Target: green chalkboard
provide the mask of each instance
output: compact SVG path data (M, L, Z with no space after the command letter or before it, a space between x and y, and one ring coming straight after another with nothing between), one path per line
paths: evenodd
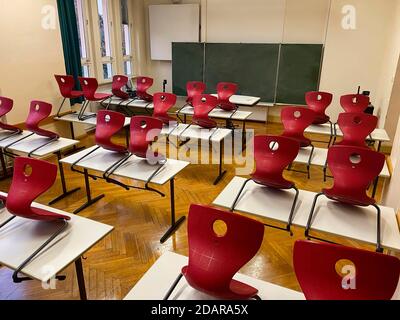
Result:
M173 93L180 96L186 96L186 83L189 81L203 81L204 75L203 76L204 62L204 43L172 43L172 66L173 88Z
M274 102L277 72L279 51L279 44L262 44L206 43L205 56L205 73L204 77L208 93L216 92L216 86L218 82L233 82L239 84L239 89L238 94L254 96L259 96L263 102Z
M295 104L305 104L305 93L308 91L318 90L319 84L320 69L323 46L320 44L282 44L281 48L278 78L277 94L276 103Z

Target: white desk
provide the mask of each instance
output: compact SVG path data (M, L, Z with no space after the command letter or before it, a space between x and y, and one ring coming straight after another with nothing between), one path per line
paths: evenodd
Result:
M252 114L252 112L243 111L237 110L236 112L234 111L227 111L219 108L215 108L209 113L209 117L212 118L228 120L246 121ZM187 106L177 111L177 115L182 114L186 116L188 115L191 116L194 114L194 108L191 106Z
M19 155L26 155L37 158L45 158L53 154L57 156L59 168L62 187L62 194L49 203L50 205L59 201L69 195L79 190L81 188L76 188L69 191L67 189L64 172L63 168L59 161L60 161L62 157L61 152L66 149L77 145L80 141L60 137L59 139L50 143L35 151L34 150L48 142L50 138L43 137L36 134L29 136L32 133L28 131L24 131L19 135L9 136L11 132L0 132L0 138L5 140L0 141L0 158L4 172L6 172L6 166L3 154L12 156ZM16 142L22 138L25 138L18 142ZM3 138L10 136L8 139Z
M232 95L229 100L230 102L239 106L253 106L257 104L261 99L260 97L247 96L243 95ZM212 94L213 96L218 97L218 94Z
M167 136L169 141L169 137L175 137L178 141L178 145L182 141L186 142L191 141L197 142L200 141L207 141L212 144L214 143L219 144L219 168L218 175L214 182L214 186L221 180L226 173L222 168L223 162L223 151L224 141L227 137L232 135L232 130L223 128L219 128L205 129L197 125L183 124L178 124L175 126L164 126L161 132L160 136Z
M314 215L315 219L312 225L312 230L356 240L375 245L376 243L376 210L371 207L362 207L346 206L330 200L325 197L320 197L317 203ZM235 207L237 211L255 215L287 224L288 217L293 200L293 192L271 189L258 185L251 180L246 186L241 195L240 199ZM381 243L384 248L396 251L400 251L400 234L394 209L381 206ZM296 209L294 213L293 224L304 228L306 227L313 200L316 193L300 190ZM245 182L246 178L235 177L220 194L214 201L213 204L226 208L230 208L243 183Z
M92 115L94 116L85 120L79 120L78 117L78 113L71 113L64 115L61 117L56 117L54 118L55 120L68 122L81 124L86 125L96 126L97 124L97 115L94 113L86 113L83 115ZM127 116L125 119L124 127L129 126L130 124L131 119Z
M170 181L171 218L172 222L171 227L161 240L163 243L178 228L186 217L182 217L177 221L175 221L175 211L174 180L176 175L190 164L184 161L168 159L161 170L149 181L149 179L158 167L148 164L147 160L133 156L130 159L113 172L113 176L117 177L130 179L158 185L163 185ZM103 174L115 163L124 158L124 156L114 152L100 148L77 163L76 166L84 169L85 182L87 194L87 202L73 213L78 213L99 200L105 196L101 195L92 200L90 189L89 176L88 170L99 172ZM78 160L94 150L97 146L92 147L70 156L61 160L61 163L72 165ZM117 183L119 185L128 189L136 187ZM96 178L105 178L98 176ZM113 179L114 183L117 181Z
M184 256L171 252L166 252L160 257L139 281L131 291L127 295L124 300L162 300L170 288L181 271L182 267L186 266L188 262L188 258ZM241 281L258 289L258 294L262 300L304 300L305 298L302 293L263 281L239 273L234 276L234 279ZM173 300L214 300L215 298L198 291L189 286L183 277L175 289L170 298Z
M79 286L81 295L81 299L86 299L86 294L82 267L81 256L112 231L114 227L91 220L38 204L34 204L35 207L45 209L58 214L62 214L71 217L67 229L27 265L22 271L23 274L34 279L45 282L61 272L69 265L75 261ZM0 264L14 270L56 231L60 227L59 223L40 222L17 217L0 230ZM11 216L5 208L0 213L0 224ZM0 195L6 196L5 192Z

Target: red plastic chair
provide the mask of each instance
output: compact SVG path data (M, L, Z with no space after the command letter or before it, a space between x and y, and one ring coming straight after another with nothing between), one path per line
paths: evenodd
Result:
M96 144L104 149L120 153L127 153L127 147L122 145L116 144L111 141L112 137L123 129L125 124L125 116L121 113L113 111L105 110L100 110L97 114L97 123L96 127L95 138Z
M230 102L230 98L236 93L238 89L238 85L234 83L225 82L221 82L217 84L218 104L218 106L222 109L228 111L232 111L237 110L237 106L234 104Z
M177 100L177 96L173 94L169 93L155 93L153 99L154 108L153 117L154 117L162 121L164 124L169 125L170 122L176 122L176 119L168 115L168 111L174 106L175 106Z
M381 251L380 238L380 208L376 204L375 199L369 197L366 193L369 186L382 170L385 162L385 155L381 153L362 147L346 146L333 145L329 150L327 160L328 166L333 175L334 183L332 189L324 189L315 196L309 217L305 234L308 236L311 227L315 206L318 198L323 195L332 200L350 205L367 207L373 205L377 211L377 251Z
M369 104L370 100L368 96L360 94L348 94L350 95L345 95L340 98L340 103L345 112L359 113L363 113L365 111Z
M12 110L13 106L13 100L6 97L4 97L0 96L0 127L3 130L12 132L12 136L15 134L19 134L23 131L20 128L4 123L1 119ZM7 136L7 137L0 140L1 141L10 137L11 136Z
M204 93L206 89L206 85L202 82L198 81L190 81L189 83L188 81L186 86L187 92L187 101L186 99L187 104L192 105L193 105L193 100L194 96L203 94Z
M315 114L315 118L313 124L319 125L324 124L330 121L330 117L326 114L326 110L332 102L333 96L331 93L325 92L311 91L313 92L306 92L305 99L308 106Z
M130 98L129 94L126 92L122 90L127 84L129 82L129 78L123 75L116 75L113 77L112 88L112 92L114 96L121 99L122 100L121 103L126 100Z
M399 281L400 267L400 260L393 256L344 246L300 240L294 244L293 261L295 273L304 294L307 300L390 300L394 294ZM345 260L352 262L350 265L342 264L337 262Z
M59 139L61 137L56 133L40 128L39 126L42 121L48 118L51 113L52 105L48 103L41 101L35 101L30 102L30 110L25 124L28 130L32 133L28 135L11 143L4 148L4 152L11 156L15 156L10 152L8 150L10 147L35 134L44 137L50 139L40 146L29 152L28 157L31 157L35 152L44 147Z
M188 221L189 261L188 265L183 268L181 273L171 289L169 290L164 299L167 300L175 288L180 279L184 276L189 285L195 289L217 298L222 299L242 300L251 299L261 299L257 296L258 290L244 283L233 279L234 275L247 263L253 258L258 251L263 240L264 228L260 222L211 207L191 204L189 212ZM227 228L226 234L222 236L217 235L213 229L214 222L222 220L226 224Z
M153 102L153 96L147 93L147 90L149 90L153 84L154 80L152 78L146 77L142 77L142 76L136 78L136 95L137 99L142 100L149 102Z
M294 139L299 142L301 148L311 147L311 151L309 157L307 167L307 173L309 179L310 177L310 170L312 155L313 157L314 147L310 139L306 138L304 134L305 129L312 124L315 118L315 113L311 110L306 108L298 107L287 107L282 109L281 113L281 117L284 129L282 136Z
M33 201L42 194L52 187L57 177L57 166L51 163L31 158L17 157L14 163L14 173L10 189L6 199L6 204L7 210L14 215L0 226L0 230L16 217L20 217L33 220L40 221L54 222L59 221L63 222L60 228L34 253L23 262L16 270L13 275L14 282L21 282L25 280L30 280L30 278L19 278L18 275L24 267L64 230L66 229L68 220L70 220L70 217L32 206ZM64 277L59 278L63 279Z
M294 182L286 180L283 176L283 172L287 166L291 164L294 161L298 154L300 147L299 143L293 139L280 136L273 136L262 135L254 137L254 153L256 168L250 179L247 179L241 188L232 205L230 210L233 212L245 187L249 181L253 181L258 184L275 189L285 190L286 189L294 189L296 194L290 212L287 225L285 229L273 226L273 227L291 232L290 228L299 192L294 183ZM266 224L266 226L272 226L267 224Z
M343 113L339 114L338 121L339 127L343 133L343 140L335 145L346 145L363 147L368 148L365 142L368 136L374 131L376 127L379 119L375 116L363 113L352 113Z
M82 106L78 116L78 119L82 121L97 115L85 115L85 111L88 106L90 102L100 102L104 107L103 102L108 99L109 101L108 105L106 106L107 110L111 101L112 94L102 93L97 93L98 85L97 79L93 78L79 77L79 80L86 100Z
M83 91L78 90L74 90L75 86L75 80L73 76L69 75L55 75L55 78L58 84L62 97L64 98L59 108L57 113L57 117L61 117L61 111L66 99L74 99L78 98L83 97Z
M158 174L167 161L165 157L157 152L152 152L151 145L159 135L163 126L162 120L147 116L135 116L131 118L130 131L130 141L128 150L131 153L116 163L104 172L104 177L107 182L116 184L126 189L133 188L138 189L142 189L155 192L163 196L166 196L157 190L149 187L149 184L154 177ZM158 165L145 182L145 188L141 188L134 186L129 186L109 177L114 174L114 172L130 159L133 156L142 158L152 165Z
M192 118L192 124L198 125L201 127L209 129L217 127L217 123L213 120L209 118L209 113L217 106L218 102L218 98L211 95L205 94L197 95L193 97L194 114Z

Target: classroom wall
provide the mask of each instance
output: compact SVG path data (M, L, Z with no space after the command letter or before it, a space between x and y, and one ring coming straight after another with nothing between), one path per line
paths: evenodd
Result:
M254 42L325 43L325 51L321 79L321 89L335 93L335 100L328 112L335 121L341 110L338 100L340 95L356 91L359 84L365 90L371 90L371 98L380 118L380 127L384 125L392 90L394 76L398 60L400 41L395 41L400 35L399 19L400 21L399 0L249 0L245 1L237 0L183 0L182 3L201 3L202 41L215 42ZM172 89L171 62L163 61L152 61L147 56L147 70L155 79L155 91L161 90L163 78L169 81L168 91ZM356 30L346 30L342 29L343 8L347 5L353 5L356 9ZM167 0L143 0L145 12L146 49L149 53L148 28L148 5L173 3ZM275 116L279 116L281 107L271 107L269 114Z
M0 94L12 98L14 102L14 108L7 116L7 122L13 124L23 123L27 116L31 99L42 100L52 104L54 113L62 100L54 77L55 73L65 73L65 69L62 45L58 20L54 23L46 18L46 14L42 14L42 10L49 9L50 16L54 11L56 20L58 18L56 0L0 0L0 38L2 43L0 53ZM53 124L46 127L52 130L56 130L64 136L69 136L69 131L65 124ZM43 24L51 29L44 29ZM78 135L83 132L77 132Z

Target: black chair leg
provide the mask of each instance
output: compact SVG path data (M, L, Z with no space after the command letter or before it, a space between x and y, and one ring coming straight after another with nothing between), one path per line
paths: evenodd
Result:
M235 198L235 199L230 209L231 212L233 212L236 206L238 201L239 201L240 196L242 193L244 189L248 182L252 180L251 178L250 178L246 180L243 184L240 190L239 191L239 192Z
M291 227L294 213L296 206L299 194L299 190L294 185L293 188L294 189L296 193L292 205L289 217L287 227L287 231L291 234L289 235L293 236L293 232L291 231Z
M30 256L19 266L13 274L12 278L13 278L14 283L20 283L24 281L31 280L31 278L27 277L19 277L18 275L25 266L29 264L31 260L35 257L47 246L59 235L68 227L68 222L65 220L63 220L63 224L47 241L43 244ZM61 277L57 277L57 279L62 280L66 279L62 275Z
M165 296L164 296L163 300L168 300L171 295L180 281L182 279L183 275L184 274L180 273L172 285L169 289Z
M312 206L310 212L305 232L305 236L308 237L309 237L309 233L311 228L312 220L316 204L318 198L322 195L325 195L322 192L320 193L318 193L314 198Z
M383 252L383 248L381 246L381 211L379 206L375 204L373 204L377 211L377 240L376 251L379 252Z
M311 146L311 150L310 155L308 161L307 167L307 171L308 179L310 179L310 169L312 158L314 151L315 148L313 144L309 145Z

